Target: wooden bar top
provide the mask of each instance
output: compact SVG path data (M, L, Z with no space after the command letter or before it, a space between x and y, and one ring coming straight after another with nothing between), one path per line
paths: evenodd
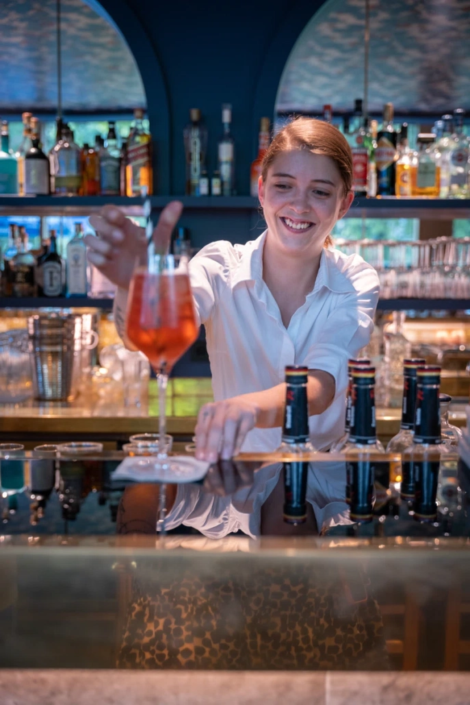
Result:
M4 442L9 434L35 436L55 434L72 436L83 435L96 437L127 436L136 433L158 432L158 401L156 381L150 380L148 395L143 401L140 407L124 405L122 390L116 385L109 388L104 387L97 393L82 393L73 402L42 402L30 400L17 405L0 405L0 437ZM211 380L207 378L176 378L169 381L167 396L167 431L176 436L192 436L196 423L198 411L202 405L212 400ZM377 430L380 438L387 439L399 431L401 409L377 409ZM465 424L464 406L461 411L451 412L451 422L461 426Z

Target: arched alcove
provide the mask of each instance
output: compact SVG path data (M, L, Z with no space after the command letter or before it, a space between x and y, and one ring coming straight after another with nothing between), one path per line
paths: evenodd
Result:
M467 0L370 0L370 31L368 112L380 113L385 102L392 102L398 113L437 116L456 107L470 108L470 6ZM332 104L334 112L350 112L355 99L364 95L364 46L365 0L328 0L311 18L299 36L288 58L280 82L276 102L276 113L301 112L320 113L324 103Z

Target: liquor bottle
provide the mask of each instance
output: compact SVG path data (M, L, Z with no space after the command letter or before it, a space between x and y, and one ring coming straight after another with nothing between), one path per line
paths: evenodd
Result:
M74 143L72 132L65 123L62 127L58 123L58 130L61 129L59 140L52 150L50 154L53 193L60 195L78 195L81 189L81 149Z
M143 109L136 109L134 112L134 122L128 137L127 146L126 187L127 196L141 196L143 188L148 195L152 195L153 183L151 152L151 138L150 134L146 133L143 126Z
M366 117L355 129L352 129L349 140L352 153L353 165L353 173L352 188L356 196L366 196L368 191L368 172L369 150L367 146L367 141L368 121Z
M32 145L25 156L24 165L24 194L33 196L40 195L50 195L50 169L49 160L40 147L40 143L38 127L33 124L34 118L31 119L32 131Z
M114 121L108 121L108 134L103 146L99 152L99 165L101 185L101 194L111 196L120 195L121 191L121 152L118 145Z
M14 156L17 160L18 166L18 195L24 195L24 161L26 153L28 152L31 146L31 142L30 121L33 115L27 111L22 114L23 130L23 137L20 145Z
M91 196L100 194L100 157L95 149L85 142L80 156L81 160L81 182L80 195Z
M57 251L57 243L55 230L50 230L49 237L50 241L50 245L47 253L42 261L41 266L42 271L40 278L42 285L42 295L46 297L57 297L62 295L63 291L63 263L61 258Z
M352 392L352 370L358 368L370 366L370 359L366 358L362 358L358 359L348 359L348 386L346 396L345 421L345 431L342 437L330 447L331 452L340 452L349 439L350 423L351 416L352 400L351 396Z
M398 197L410 197L412 194L411 173L411 169L413 157L413 150L410 150L408 138L408 124L403 122L399 138L398 155L398 159L396 163L395 194Z
M1 126L0 170L0 194L18 194L18 166L17 159L14 157L9 145L8 121L2 121Z
M283 464L284 494L283 517L284 522L291 525L299 525L305 523L307 518L307 502L306 497L309 462L293 462L287 462Z
M386 103L384 107L383 118L383 123L378 133L377 148L375 153L375 157L377 169L377 191L378 195L395 195L395 164L397 157L397 135L393 126L393 103Z
M358 131L363 124L363 99L355 99L354 105L354 109L349 121L349 128L348 133L352 134Z
M307 395L308 373L308 367L300 366L289 366L285 367L286 398L282 436L281 451L290 453L303 452L310 452L314 450L309 438L308 400Z
M443 128L442 137L437 140L437 149L439 150L441 157L440 182L440 189L439 196L442 198L447 198L450 194L450 159L451 149L453 144L452 140L453 128L453 116L449 114L442 115Z
M13 223L9 223L8 242L7 247L3 255L2 289L5 296L12 296L12 291L13 277L11 265L12 259L16 255L20 248L19 228L20 227Z
M34 272L36 262L35 258L29 250L28 237L24 226L20 226L17 240L18 244L18 251L10 261L12 290L12 296L17 297L27 297L34 296L36 292Z
M218 196L222 195L222 189L220 173L217 169L213 173L211 180L211 196Z
M67 245L66 254L66 267L67 297L80 296L87 296L87 270L86 247L83 237L82 223L75 223L75 232L74 236Z
M258 182L261 175L262 165L263 159L269 146L270 136L270 123L269 118L261 118L259 135L258 152L256 159L251 163L250 180L250 192L252 197L258 197Z
M376 434L375 393L375 367L363 367L351 369L352 382L350 427L349 438L341 450L346 456L346 472L347 478L346 497L350 505L350 516L354 521L367 522L372 520L374 495L374 483L380 479L379 490L385 494L388 489L388 463L383 463L374 456L385 452Z
M126 193L126 179L127 157L127 140L123 140L121 145L120 162L120 195L125 197Z
M469 141L463 132L463 126L465 110L457 108L454 112L454 133L452 137L452 145L449 156L450 172L450 197L457 198L469 198L469 180L470 172L469 155L470 157Z
M47 238L42 240L42 250L38 256L37 255L35 270L35 282L38 296L43 296L43 271L42 266L43 262L49 251L50 244L50 240Z
M197 108L190 109L190 122L185 128L183 132L186 161L186 182L185 189L186 195L199 196L199 184L202 170L205 165L207 146L207 130L201 121L201 111Z
M209 189L209 179L207 171L204 167L201 171L201 175L199 181L198 196L208 196L210 192Z
M370 125L370 136L368 136L369 159L368 168L368 189L367 196L374 199L377 195L377 170L375 156L377 145L377 138L378 124L376 120L371 120Z
M417 389L417 374L418 368L425 366L425 360L420 358L404 359L403 370L403 378L404 376L403 389L402 412L400 431L390 441L387 446L387 452L401 454L412 445L413 441L416 409ZM396 467L395 476L401 477L400 484L400 494L403 499L410 499L414 497L414 479L409 462L402 462L400 468Z
M333 121L332 108L331 104L327 104L323 105L323 120L329 123L332 123Z
M403 463L410 463L414 482L414 518L422 522L435 521L437 514L436 496L437 491L441 456L449 453L449 447L442 443L439 404L440 366L425 366L419 368L417 372L417 397L413 445L402 453Z
M416 197L438 197L440 190L440 154L433 148L435 137L433 133L420 133L417 140L418 144L418 152L413 156L411 168L411 179L412 195Z
M220 173L222 196L231 196L235 194L235 158L234 141L231 135L230 130L232 115L231 104L224 104L222 107L222 112L223 134L218 143L218 168Z

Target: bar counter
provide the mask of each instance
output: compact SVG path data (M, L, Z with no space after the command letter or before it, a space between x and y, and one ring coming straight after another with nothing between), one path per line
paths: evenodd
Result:
M101 390L100 394L80 394L75 401L67 402L42 402L30 400L17 405L0 405L0 438L2 442L17 440L26 441L97 438L110 443L124 441L132 434L158 431L158 402L156 380L150 380L148 393L140 406L125 406L121 389ZM207 378L174 378L169 381L167 396L167 431L183 442L189 441L194 433L198 412L202 405L212 400L211 380ZM399 431L401 412L400 408L377 408L377 429L379 438L385 443ZM451 423L458 426L465 426L464 404L453 404L449 417Z

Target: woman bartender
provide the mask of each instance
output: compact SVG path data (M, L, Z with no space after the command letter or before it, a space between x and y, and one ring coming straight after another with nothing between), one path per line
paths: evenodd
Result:
M326 449L343 433L344 401L347 382L347 361L369 342L379 290L378 274L357 255L347 256L332 248L330 235L336 222L346 214L352 202L352 156L346 140L334 126L322 121L300 118L285 126L274 138L266 154L259 183L259 197L267 227L262 236L244 245L235 245L223 240L207 245L189 263L196 313L205 326L215 402L201 408L196 429L197 457L210 461L231 457L241 450L271 451L280 445L285 397L284 372L286 365L304 365L309 368L308 389L310 436L316 449ZM144 231L129 221L117 207L107 206L89 219L98 236L87 235L88 259L118 286L114 312L118 331L123 339L127 294L136 255L145 251ZM174 200L162 211L154 236L159 249L166 249L183 207Z

